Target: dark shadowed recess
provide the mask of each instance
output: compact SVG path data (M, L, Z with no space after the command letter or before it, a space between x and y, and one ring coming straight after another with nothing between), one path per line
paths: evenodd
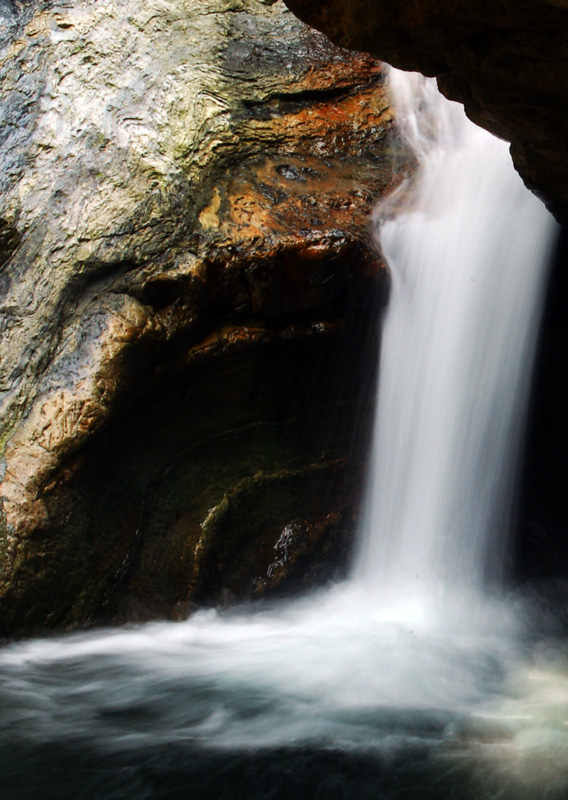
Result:
M516 570L518 579L531 581L567 579L568 571L568 315L566 311L568 303L568 227L561 230L553 262L538 348L532 400L529 418L525 465L522 483Z
M155 367L127 398L87 452L74 457L69 486L48 488L44 496L53 520L55 534L32 541L36 554L25 565L34 572L34 581L19 583L17 602L6 604L6 631L40 629L45 623L58 628L85 622L97 623L184 617L197 605L221 605L309 588L345 573L360 501L373 409L378 340L377 324L389 283L384 279L356 288L346 287L325 307L272 320L242 320L207 339L207 345L188 352L180 341L172 351L154 354ZM49 565L55 565L66 580L54 580Z
M165 375L126 410L120 426L104 444L101 461L79 481L84 487L102 483L107 489L98 516L120 530L128 517L139 515L134 538L130 522L129 550L94 617L105 619L142 619L154 616L183 616L196 605L218 605L275 593L297 591L316 585L343 571L352 538L361 485L372 405L374 370L367 367L376 352L377 297L369 297L357 307L339 313L339 317L360 315L357 325L338 325L335 335L318 336L313 324L296 317L290 326L266 327L257 340L220 347L216 354ZM199 536L199 561L195 561L193 545ZM205 537L196 522L206 519ZM325 309L321 309L320 324L325 324ZM330 312L337 320L338 308Z

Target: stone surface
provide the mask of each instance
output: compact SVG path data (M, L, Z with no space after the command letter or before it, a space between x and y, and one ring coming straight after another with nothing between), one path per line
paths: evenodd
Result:
M360 369L384 286L381 260L368 241L367 220L373 202L412 166L394 142L381 65L367 56L346 53L296 20L281 3L258 0L85 1L1 7L0 96L1 410L0 629L4 634L92 621L183 615L193 602L221 602L308 583L322 574L322 553L336 567L344 558L360 486L370 394Z
M527 185L541 197L562 222L568 221L568 50L566 34L568 27L568 0L483 0L473 3L468 0L328 0L286 0L288 6L303 20L324 32L337 44L370 53L394 66L438 77L439 88L447 97L462 102L472 120L510 142L513 161Z

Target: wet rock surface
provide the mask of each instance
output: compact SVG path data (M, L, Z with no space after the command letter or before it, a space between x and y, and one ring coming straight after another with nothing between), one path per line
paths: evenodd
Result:
M565 222L568 218L568 55L565 32L568 27L568 2L564 0L487 0L473 3L462 0L429 0L393 2L378 0L286 0L287 4L301 19L323 31L337 44L370 53L397 67L437 77L440 89L448 98L462 102L472 120L510 142L513 161L528 187L542 197L557 217Z
M368 216L375 199L395 184L412 165L395 141L381 65L367 56L347 53L297 21L280 3L243 0L132 3L87 1L1 8L0 95L2 149L0 224L2 481L0 485L0 631L9 633L88 622L185 615L193 603L226 602L314 582L344 563L360 490L371 390L360 366L375 344L374 327L385 284L382 260L369 243Z

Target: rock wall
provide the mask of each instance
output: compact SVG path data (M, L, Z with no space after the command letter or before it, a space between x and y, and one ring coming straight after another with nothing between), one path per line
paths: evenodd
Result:
M344 562L360 489L371 391L360 364L376 345L374 326L385 283L381 258L369 243L367 221L373 202L413 166L393 137L382 66L368 56L346 53L296 20L281 3L268 0L86 1L38 4L24 7L0 6L0 107L3 120L0 179L1 414L0 631L7 634L52 626L186 614L193 603L223 602L312 583Z
M370 53L395 66L437 77L440 89L449 98L462 102L472 120L510 142L513 161L527 185L541 197L562 222L568 221L568 50L566 46L566 31L568 27L568 0L449 0L286 0L287 5L304 21L326 33L335 44Z

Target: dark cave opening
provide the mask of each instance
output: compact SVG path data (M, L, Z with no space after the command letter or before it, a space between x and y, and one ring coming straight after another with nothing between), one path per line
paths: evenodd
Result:
M537 351L536 365L528 423L524 465L521 483L515 574L522 581L565 579L568 573L568 551L567 547L568 521L568 409L568 316L566 309L568 298L568 228L562 227L554 254Z

